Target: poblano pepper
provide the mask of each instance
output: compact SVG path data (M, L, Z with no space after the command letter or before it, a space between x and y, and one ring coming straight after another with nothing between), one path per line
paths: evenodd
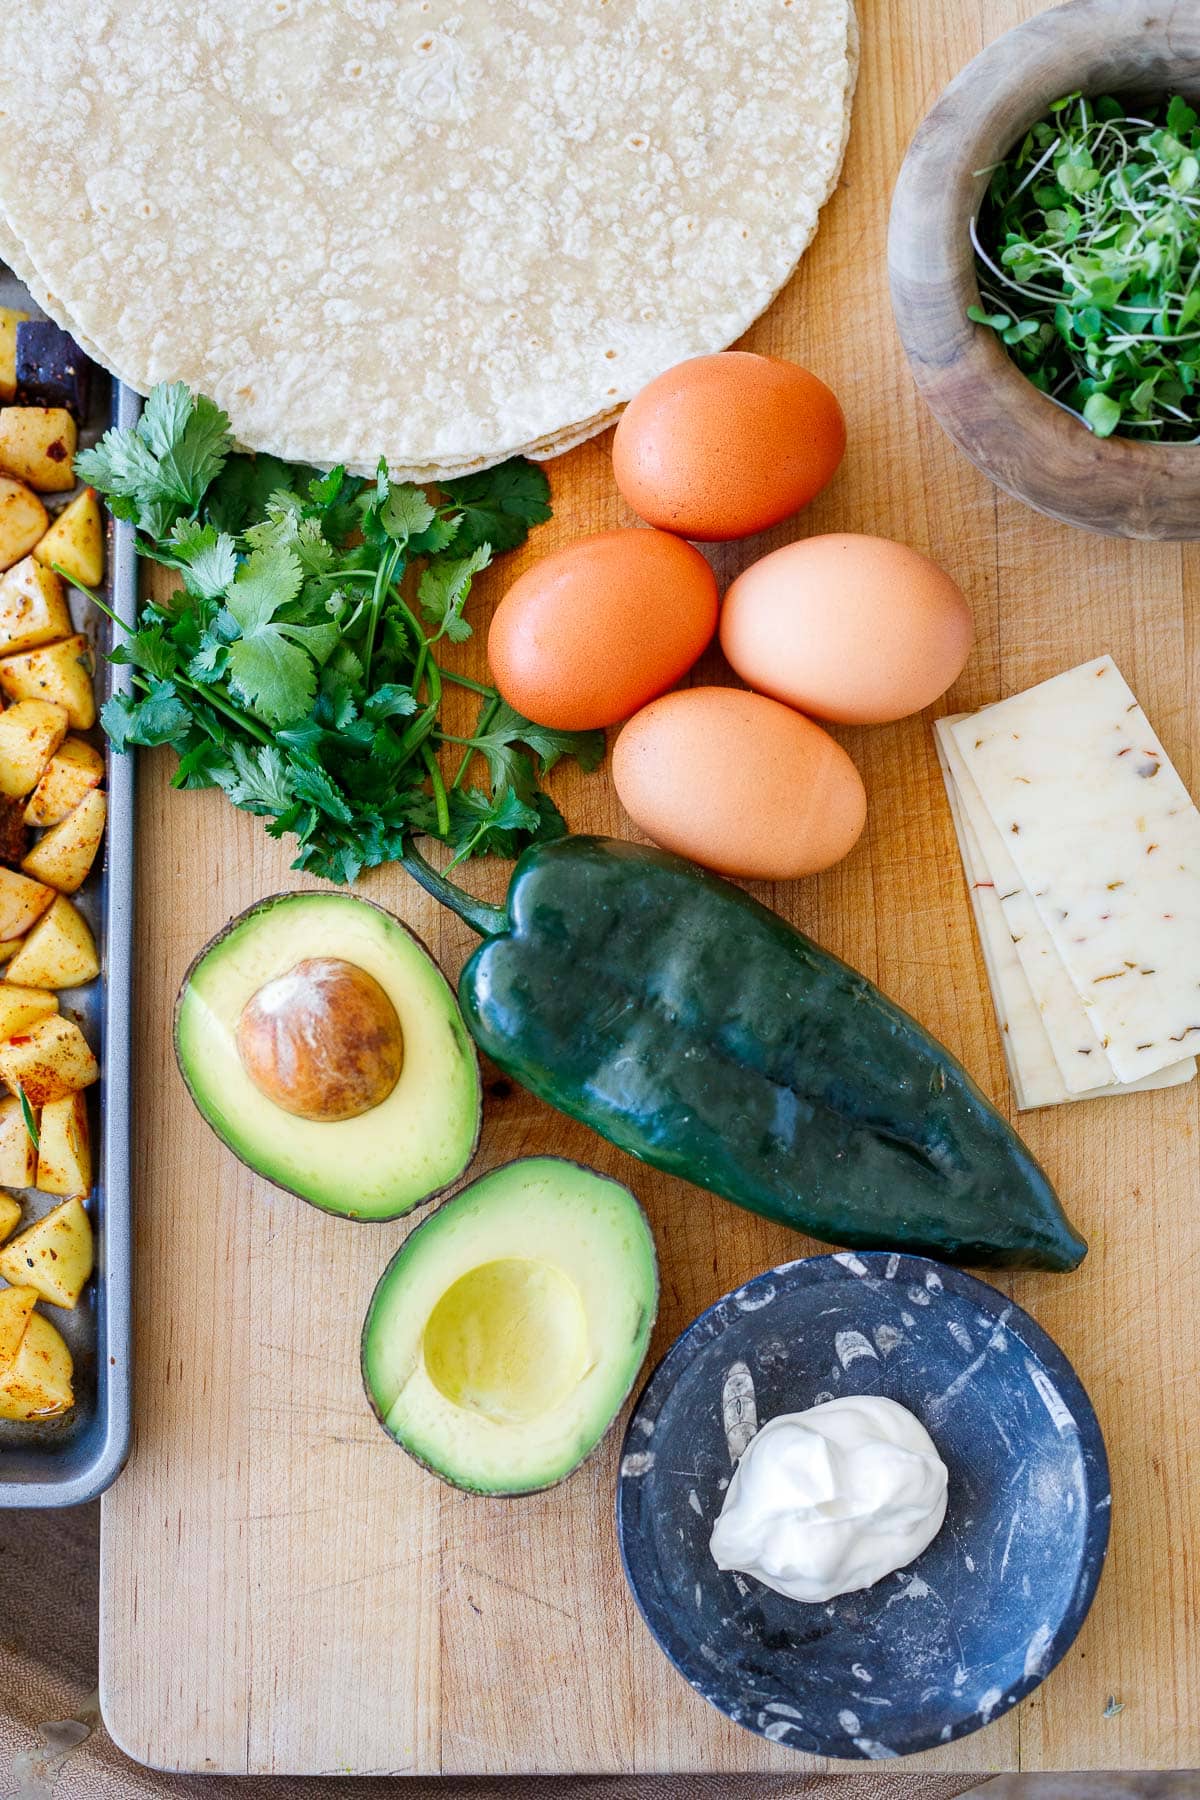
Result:
M851 1247L904 1249L962 1263L1069 1270L1087 1253L1039 1164L953 1056L873 984L736 887L664 852L614 840L577 835L528 849L516 865L504 909L475 901L414 854L405 859L411 874L486 939L463 968L458 995L470 1030L484 1053L526 1088L642 1160L819 1239Z

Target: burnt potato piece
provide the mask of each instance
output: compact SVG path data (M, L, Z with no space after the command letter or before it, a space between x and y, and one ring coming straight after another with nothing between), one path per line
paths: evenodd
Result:
M30 849L31 834L23 819L25 803L22 799L0 794L0 863L16 868Z
M15 395L17 404L66 408L80 422L87 416L90 394L91 364L72 337L53 322L37 320L18 323L16 332Z

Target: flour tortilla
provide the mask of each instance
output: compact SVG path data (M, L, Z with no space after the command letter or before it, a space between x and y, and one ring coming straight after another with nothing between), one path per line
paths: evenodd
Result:
M99 358L144 392L155 380L182 378L223 404L242 443L293 459L371 468L382 451L395 467L433 476L481 467L521 450L547 456L610 422L624 400L666 366L736 339L790 276L841 166L857 59L851 0L613 1L603 8L574 0L394 0L214 0L201 10L159 0L29 0L0 10L0 200L34 296Z

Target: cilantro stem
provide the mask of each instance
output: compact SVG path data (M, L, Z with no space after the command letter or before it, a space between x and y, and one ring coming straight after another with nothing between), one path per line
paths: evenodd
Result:
M489 699L498 699L498 692L495 687L489 686L471 678L447 669L442 669L441 672L445 680L455 685L474 692Z
M447 793L443 777L435 755L427 742L422 745L421 754L431 782L436 812L439 835L444 838L449 836L450 828L450 819Z
M271 734L248 714L219 695L213 686L198 683L181 671L176 671L169 678L177 688L182 687L199 697L263 745L270 745L274 740ZM135 628L119 617L95 592L70 575L57 563L52 567L67 583L85 596L107 619L130 637L136 635Z
M394 543L382 556L376 572L364 643L363 663L365 687L369 690L371 668L376 638L384 600L396 577L397 566L403 555L403 545Z
M447 734L443 734L443 741L453 741L463 743L467 746L451 782L452 789L458 789L463 781L478 748L473 739L450 739ZM493 722L501 704L499 695L497 694L482 707L476 723L474 738L482 737L487 732Z
M270 745L274 743L273 735L245 712L225 700L212 687L197 683L185 675L177 675L170 678L178 685L182 685L255 739L260 745Z

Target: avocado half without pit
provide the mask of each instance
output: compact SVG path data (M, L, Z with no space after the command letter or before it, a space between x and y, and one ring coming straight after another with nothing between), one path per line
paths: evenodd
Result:
M630 1391L647 1351L657 1308L658 1280L654 1240L641 1206L627 1187L582 1165L549 1156L502 1165L456 1193L410 1234L378 1282L363 1326L362 1371L368 1398L383 1427L411 1456L452 1485L487 1495L517 1495L549 1487L571 1474L601 1441Z
M462 1175L477 1148L481 1118L479 1063L450 985L418 937L386 910L352 895L293 893L270 897L239 916L200 953L185 976L176 1010L175 1039L178 1064L198 1109L220 1138L256 1173L328 1212L361 1220L393 1219L436 1197Z

